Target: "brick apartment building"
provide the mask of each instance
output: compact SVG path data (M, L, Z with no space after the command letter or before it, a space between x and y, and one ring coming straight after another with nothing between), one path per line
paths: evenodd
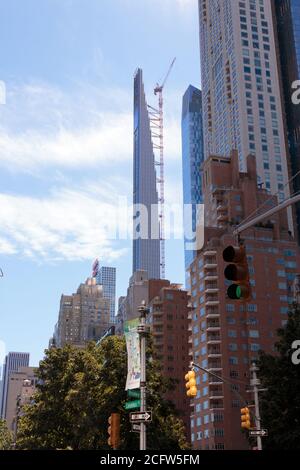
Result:
M171 283L165 280L149 280L149 305L150 311L147 319L151 327L156 358L160 360L164 377L169 377L175 379L177 383L174 390L166 394L166 398L173 402L185 424L187 437L190 438L190 400L187 398L184 377L188 369L191 358L191 349L189 345L191 310L190 298L187 291L182 289L179 285Z
M232 386L225 384L203 372L197 372L198 393L193 402L191 421L191 437L193 448L206 450L211 449L249 449L249 444L240 427L240 407L245 405L238 395L251 402L253 396L245 391L249 388L249 367L258 357L259 349L272 353L276 339L276 330L286 322L289 305L293 300L292 293L292 284L299 268L299 250L296 242L288 228L286 209L241 234L241 239L246 249L251 285L251 298L247 303L226 298L227 287L232 282L225 280L224 273L225 265L222 255L224 248L229 245L237 245L237 241L232 235L233 228L264 203L264 211L276 204L276 198L257 186L257 180L255 156L247 156L247 173L240 173L238 169L238 157L234 150L230 159L212 156L205 161L203 169L205 209L206 213L205 243L190 268L191 282L191 300L193 305L192 326L192 345L194 361L204 367L231 380Z

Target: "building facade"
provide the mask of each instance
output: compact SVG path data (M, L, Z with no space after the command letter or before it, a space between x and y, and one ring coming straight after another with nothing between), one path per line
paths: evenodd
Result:
M88 278L85 283L80 284L76 294L68 295L62 295L60 305L59 318L55 330L53 345L57 347L62 347L67 344L71 344L78 347L84 347L88 341L94 340L98 341L111 325L110 320L110 302L108 298L104 297L102 286L97 284L95 278Z
M98 284L102 285L103 289L103 296L109 299L110 303L110 322L113 323L115 322L115 314L116 314L115 310L116 288L116 267L110 267L102 266L99 270L96 278Z
M133 202L134 206L133 217L133 273L139 270L143 270L147 271L149 278L160 279L160 252L158 204L158 196L156 182L156 177L155 162L151 132L150 122L144 88L142 73L142 69L137 69L134 79L134 138L133 191Z
M181 133L182 137L182 169L183 187L184 219L184 254L186 277L186 287L189 288L188 268L193 260L196 252L188 247L188 243L193 243L196 239L197 205L202 203L202 183L201 166L204 160L203 145L202 122L202 99L200 90L190 85L183 96L182 105Z
M294 176L300 171L300 104L293 103L292 98L293 93L299 88L299 83L296 88L292 85L295 81L300 80L300 2L297 0L272 0L276 19L275 24L275 33L278 37L278 45L280 61L280 72L282 77L283 93L285 109L285 120L287 128L288 143L290 158L291 175ZM298 203L295 210L296 216L298 241L300 244L300 204ZM297 193L300 189L300 174L293 179L293 191Z
M148 305L150 309L147 321L150 325L153 339L153 346L156 359L160 360L163 376L176 380L174 389L166 394L165 398L173 402L179 413L179 417L184 421L188 441L190 441L190 400L187 398L184 377L188 370L191 357L191 352L189 340L189 326L191 322L191 309L190 298L187 291L182 289L180 285L172 284L168 281L164 280L157 281L149 280L149 301Z
M277 329L285 324L289 305L293 300L293 283L299 268L300 257L297 243L289 231L286 213L282 211L242 233L241 238L246 250L251 288L251 298L246 302L232 300L226 297L227 288L231 281L227 281L224 276L225 264L222 255L225 247L238 244L232 233L234 227L264 204L263 211L277 204L276 196L270 197L266 190L257 187L257 178L255 156L247 156L247 173L240 173L237 151L233 151L230 158L215 156L208 157L204 165L204 200L207 211L204 248L198 251L197 256L191 267L191 298L193 306L192 327L192 344L194 361L210 371L227 378L231 381L231 385L225 384L207 373L197 372L198 393L193 402L194 406L191 418L192 446L197 449L249 449L249 443L240 427L240 409L247 402L251 404L253 397L246 392L249 387L249 370L251 363L257 359L259 351L273 352Z
M17 372L20 367L29 367L29 357L30 357L29 353L21 352L9 352L7 356L5 357L5 361L3 366L2 377L2 389L1 414L1 418L5 419L7 410L8 389L9 379L11 374Z
M271 0L213 0L199 0L200 38L203 117L203 127L205 158L212 154L222 156L230 155L231 149L238 149L239 169L246 172L246 159L249 154L254 154L256 158L258 181L265 189L273 194L278 194L279 202L289 195L289 176L280 83L275 36L273 26L273 14ZM290 212L289 222L292 231L293 225Z
M8 429L16 433L17 427L17 422L22 413L22 407L30 402L36 390L37 377L35 376L34 367L20 367L19 370L10 374L8 383L7 404L5 417Z

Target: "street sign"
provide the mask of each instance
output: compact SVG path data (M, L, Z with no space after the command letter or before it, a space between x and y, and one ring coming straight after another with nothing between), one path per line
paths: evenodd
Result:
M264 437L268 436L268 430L264 429L260 430L250 430L249 433L250 436L259 436Z
M140 407L140 403L141 403L139 399L136 400L125 402L124 407L126 410L138 408Z
M134 432L140 432L141 429L139 424L132 424L132 426L131 431Z
M130 390L131 389L127 390L128 397L133 398L138 398L139 400L140 396L140 389L134 389Z
M151 422L152 420L152 411L148 411L144 412L136 412L130 413L130 421L133 422Z

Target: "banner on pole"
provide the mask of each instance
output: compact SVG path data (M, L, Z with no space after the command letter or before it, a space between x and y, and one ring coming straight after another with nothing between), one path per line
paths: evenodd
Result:
M139 324L139 318L134 319L126 321L124 325L124 330L126 342L128 363L128 370L125 390L136 389L140 387L140 378L141 374L140 365L140 348L139 335L137 332L137 327Z

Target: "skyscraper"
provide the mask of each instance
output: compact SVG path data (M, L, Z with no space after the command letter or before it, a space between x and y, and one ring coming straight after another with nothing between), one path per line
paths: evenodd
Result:
M134 206L133 219L133 273L139 270L146 270L150 279L153 278L160 279L160 246L159 233L158 210L158 196L156 184L156 178L155 163L151 133L150 122L145 95L141 68L136 70L134 81L134 154L133 177L133 202Z
M191 234L196 232L196 215L197 204L202 204L202 178L201 165L204 159L203 148L202 119L202 102L201 91L190 84L183 97L182 104L182 119L181 123L182 137L182 165L183 187L183 201L185 209L184 216L185 240L184 252L185 256L185 267L186 273L195 256L195 250L188 249L187 243L196 240L191 238ZM186 276L186 284L188 288L188 276ZM186 209L190 206L190 210Z
M113 323L115 322L115 309L116 287L116 267L110 267L102 266L99 270L96 278L98 284L102 285L103 289L103 296L109 299L110 303L110 322Z
M287 153L284 129L277 56L274 37L272 6L270 0L249 0L245 1L229 0L199 0L200 36L204 140L205 148L205 158L212 154L219 155L229 155L233 148L238 149L239 166L241 171L246 171L246 158L248 154L255 154L257 167L258 181L273 194L278 194L279 202L289 195L288 174ZM290 229L292 224L290 219Z
M1 414L1 418L5 419L6 415L7 403L7 397L9 378L11 374L18 371L22 367L29 367L29 353L19 352L9 352L5 359L2 375L2 393L1 410L0 408Z
M294 81L300 80L300 4L299 0L272 0L277 19L275 33L278 33L278 41L280 61L280 68L284 94L285 112L290 158L291 173L293 177L300 169L300 105L295 105L292 101L292 95L295 90L292 86ZM298 243L300 243L300 203L296 204L296 217L297 223ZM300 174L293 181L293 189L295 193L300 190Z
M104 297L103 292L103 286L96 284L96 278L88 278L85 283L80 284L76 294L61 296L59 316L58 322L56 326L52 344L58 347L62 347L66 344L71 344L78 347L84 347L88 341L94 340L97 341L110 326L110 304L109 299Z

